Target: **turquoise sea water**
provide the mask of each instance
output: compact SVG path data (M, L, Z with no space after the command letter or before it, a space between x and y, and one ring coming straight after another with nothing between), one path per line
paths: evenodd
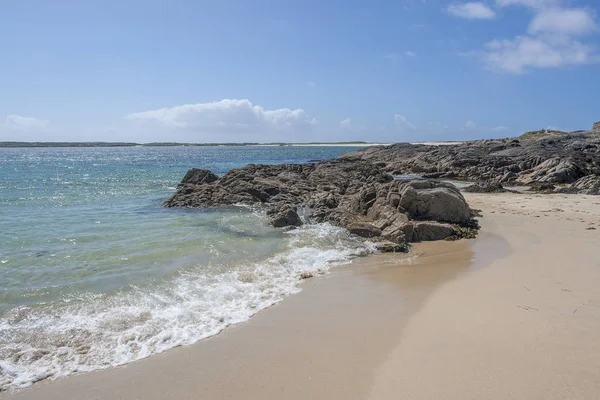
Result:
M287 233L266 225L263 210L246 208L223 210L180 210L161 207L188 169L194 167L207 168L218 174L249 163L288 163L331 158L355 149L347 147L134 147L130 148L56 148L0 149L0 391L28 385L35 381L127 363L178 345L189 344L217 333L230 324L244 321L258 311L280 300L284 295L296 292L300 273L307 271L326 273L330 267L372 250L365 243L352 239L342 230L326 224L309 225Z

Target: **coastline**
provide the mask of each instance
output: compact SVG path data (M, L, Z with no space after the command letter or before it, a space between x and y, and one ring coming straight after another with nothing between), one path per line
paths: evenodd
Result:
M229 147L360 147L389 146L394 142L384 143L358 142L334 142L312 143L138 143L116 142L14 142L0 142L0 148L45 148L49 147L70 148L103 147L220 147L224 146ZM410 144L420 145L439 146L457 145L465 143L460 141L436 141L432 142L410 142Z
M352 267L338 268L329 275L304 282L303 291L212 338L124 366L39 383L17 392L0 394L5 399L149 399L184 398L301 399L305 398L390 399L402 394L402 399L504 399L509 398L552 399L596 399L600 391L600 346L594 338L600 330L600 303L596 289L600 280L598 238L600 223L600 201L595 196L510 194L465 194L472 207L483 210L481 235L473 241L423 243L415 245L413 253L421 256L377 255L357 259Z
M220 334L189 346L179 347L127 365L68 377L52 381L43 381L16 392L3 394L8 399L90 399L241 398L263 399L270 398L304 399L315 395L327 398L363 399L373 379L371 371L383 362L409 318L436 287L468 270L473 256L472 243L465 241L418 244L412 254L382 254L359 258L351 266L336 268L329 275L305 281L302 286L303 291L257 314L248 322L230 327Z

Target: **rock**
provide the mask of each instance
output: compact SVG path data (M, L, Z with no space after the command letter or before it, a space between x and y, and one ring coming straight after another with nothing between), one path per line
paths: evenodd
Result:
M405 224L407 225L399 226L391 225L386 228L381 232L381 236L389 241L397 243L404 243L408 241L412 241L413 233L413 224ZM405 232L405 229L410 232L408 236Z
M440 146L400 143L387 146L371 146L341 157L359 158L377 163L384 163L383 170L387 172L400 172L404 174L421 174L428 178L442 179L448 177L475 182L486 181L495 181L503 184L508 182L523 185L544 182L556 184L571 184L584 177L600 175L600 123L594 124L594 130L568 133L543 130L517 138L472 141L451 145Z
M600 121L595 123L594 122L592 129L594 131L600 131Z
M581 178L571 185L571 188L576 190L577 192L590 195L600 195L600 176L596 175L589 175Z
M377 196L377 192L374 186L370 186L361 189L357 194L352 197L351 202L351 212L359 214L366 215L370 207L375 203Z
M400 197L399 206L406 210L409 216L414 219L420 219L462 224L467 223L471 218L471 212L469 206L460 192L455 186L446 183L433 181L411 181L400 185L399 189Z
M408 252L409 248L406 244L400 244L385 240L383 241L377 242L375 245L377 250L383 252Z
M448 224L444 224L435 222L424 221L422 222L416 222L414 225L413 241L428 241L443 240L455 234L455 229L452 225Z
M457 226L459 227L455 227L455 231L453 235L447 237L443 240L449 241L453 241L463 239L475 239L477 235L477 229L475 228L469 227L465 227Z
M542 193L550 193L555 190L555 185L551 183L546 182L542 182L538 183L536 182L531 185L529 189L531 191Z
M366 238L370 238L377 237L381 236L382 231L370 223L360 222L356 222L351 224L347 227L348 231L352 234Z
M487 181L485 182L479 182L462 189L466 192L473 193L500 193L508 191L502 187L501 182L491 181Z
M277 228L291 226L301 226L302 222L297 212L297 208L290 206L285 206L279 209L270 210L266 213L269 215L272 226Z
M309 164L251 165L232 170L216 180L205 170L192 170L173 196L163 204L168 207L221 207L244 204L265 206L271 224L275 227L300 226L303 222L298 214L298 207L302 207L304 220L314 222L328 222L348 229L350 233L366 238L392 242L402 247L413 239L415 221L424 220L446 222L467 226L473 226L472 213L465 199L456 187L448 183L428 180L396 181L382 169L382 164L354 157L343 158ZM424 233L426 238L430 233Z
M210 170L194 168L189 170L181 181L180 185L189 184L198 184L211 183L219 179L218 176L213 173Z
M309 272L302 272L300 275L300 279L308 279L314 277L313 273Z
M505 173L500 180L500 183L506 183L515 181L518 177L518 176L515 172L511 171L509 171Z
M545 161L534 168L534 172L530 175L530 179L539 182L562 183L572 183L584 175L585 175L578 165L567 159L563 159L556 157Z
M386 227L381 231L381 236L386 239L398 243L409 242L413 240L413 226L412 222L409 222L407 217L403 214L399 214L405 218L384 219L388 222ZM379 221L379 225L381 225L380 219Z

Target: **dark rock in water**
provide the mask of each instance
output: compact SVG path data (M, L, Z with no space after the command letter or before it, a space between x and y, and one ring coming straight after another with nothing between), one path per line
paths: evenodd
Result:
M314 274L310 272L302 272L300 275L300 279L308 279L314 277Z
M508 192L499 182L493 181L487 181L485 182L478 182L463 189L465 192L474 193L497 193Z
M457 179L478 182L492 181L517 185L527 185L546 182L554 184L566 185L573 184L585 176L600 176L600 122L595 124L593 130L570 133L544 130L515 139L481 140L441 146L400 143L387 146L373 146L350 153L341 157L359 158L383 165L383 171L392 173L421 174L423 177L441 179L452 177Z
M272 226L277 228L291 226L301 226L302 222L297 212L297 208L292 206L283 206L285 207L270 209L267 213L270 219Z
M459 190L449 183L427 180L400 181L383 171L381 165L352 156L311 164L250 165L230 171L220 178L209 182L205 179L209 174L196 172L187 174L192 177L180 186L174 195L163 204L168 207L220 207L240 204L264 205L271 224L276 227L298 226L302 224L297 209L302 206L305 220L313 222L328 222L348 229L350 233L366 238L393 243L399 248L406 248L406 244L413 240L438 240L454 233L446 224L427 224L417 225L419 221L435 221L463 226L475 226L471 210ZM421 231L415 230L415 226L421 226Z
M189 170L181 181L180 185L189 184L197 184L210 183L218 180L218 176L213 173L209 170L194 168Z

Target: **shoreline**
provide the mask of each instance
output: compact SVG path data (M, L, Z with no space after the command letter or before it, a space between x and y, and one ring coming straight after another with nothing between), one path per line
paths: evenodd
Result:
M134 147L361 147L388 146L394 144L394 142L371 143L372 142L350 142L304 143L192 143L169 143L165 144L114 142L29 142L0 142L0 148L90 148L99 147L103 148ZM444 146L464 144L464 141L430 141L428 142L406 142L415 145Z
M413 255L381 254L356 259L351 267L336 268L328 275L302 283L303 291L255 315L249 322L230 327L220 334L189 346L180 347L128 365L38 383L29 388L0 394L5 399L159 399L176 398L303 399L307 398L394 399L401 394L403 399L499 399L516 398L541 399L596 399L600 393L600 346L595 338L600 330L600 299L596 293L600 279L598 239L600 224L600 199L587 195L491 194L466 194L470 206L483 210L482 229L477 239L470 241L421 243L414 246Z
M8 399L70 399L132 398L140 396L144 398L168 398L163 396L151 397L160 388L155 386L142 394L135 392L137 384L130 387L129 381L146 375L153 381L160 379L165 368L173 370L187 382L200 380L203 394L211 391L211 398L220 398L223 394L214 385L224 375L227 381L235 382L248 372L239 370L238 365L257 366L267 361L271 363L283 353L285 359L278 361L279 365L295 365L282 379L287 380L286 387L295 386L295 375L299 372L308 376L314 373L315 363L325 349L332 353L328 364L322 364L317 369L323 369L318 382L312 375L313 384L325 387L332 378L331 371L339 369L340 363L352 365L358 357L363 368L360 373L342 368L338 373L339 385L330 396L361 399L366 395L366 389L372 380L369 371L382 362L409 318L438 285L485 264L487 249L494 249L495 257L508 250L500 238L483 232L478 241L434 242L415 243L410 253L384 253L355 258L350 264L333 268L329 274L302 281L300 293L288 296L282 301L256 314L247 322L230 326L220 333L191 345L176 348L121 366L72 375L54 380L43 380L28 387L0 394ZM351 380L361 382L360 397L350 393L359 389L343 386L348 374L356 374ZM302 388L294 388L304 395L290 398L306 398L314 390L314 386L306 387L301 381ZM181 382L184 391L176 389L171 398L184 398L191 389ZM205 371L216 367L209 377L189 373L195 369ZM377 352L371 343L365 346L364 340L377 335ZM360 354L348 354L348 348L364 347ZM259 388L253 388L257 391L255 399L270 395ZM235 388L234 397L246 392L246 386ZM277 372L263 366L265 374L262 379ZM180 384L163 382L161 383L173 389ZM251 373L246 384L251 385L256 378ZM243 347L247 346L260 348L259 353ZM377 332L387 332L385 339ZM354 293L350 299L349 290Z

